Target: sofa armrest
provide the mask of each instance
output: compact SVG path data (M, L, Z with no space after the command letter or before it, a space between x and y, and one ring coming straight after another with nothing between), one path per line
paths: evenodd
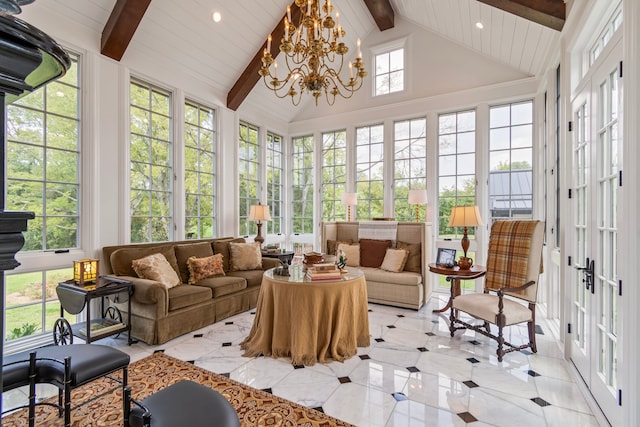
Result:
M156 304L160 303L166 306L168 299L168 290L164 285L159 282L152 280L129 276L113 276L121 279L131 281L134 285L133 299L140 304Z
M271 258L263 257L262 260L262 270L266 271L266 270L277 267L280 267L282 264L279 259L275 258Z

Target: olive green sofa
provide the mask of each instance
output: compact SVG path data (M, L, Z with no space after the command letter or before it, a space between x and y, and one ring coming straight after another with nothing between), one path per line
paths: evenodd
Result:
M164 343L171 339L244 311L255 308L264 270L281 265L278 259L262 258L262 269L243 271L229 271L229 242L244 242L244 239L227 238L107 246L102 249L101 273L131 281L134 285L131 307L132 336L149 344L155 345ZM155 253L162 253L181 279L181 284L169 289L159 282L138 277L131 264L134 259L139 259ZM199 258L212 255L218 253L222 253L225 275L207 278L192 285L188 284L189 274L186 260L192 256ZM126 318L127 304L116 304Z

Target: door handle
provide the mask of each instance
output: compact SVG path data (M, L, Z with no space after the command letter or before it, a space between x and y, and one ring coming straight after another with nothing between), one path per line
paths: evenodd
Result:
M591 291L593 295L595 292L594 275L595 277L595 267L594 260L590 260L587 256L586 260L585 267L576 267L576 269L583 272L585 277L582 281L586 283L586 289Z

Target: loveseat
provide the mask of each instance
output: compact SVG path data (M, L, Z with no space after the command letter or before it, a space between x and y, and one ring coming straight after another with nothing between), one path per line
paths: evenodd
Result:
M393 222L392 226L396 227L390 242L386 240L373 238L361 239L362 234L359 222L322 222L321 227L321 243L323 253L330 255L334 254L340 245L358 245L359 257L367 266L361 265L360 261L347 261L353 266L362 270L365 276L369 302L408 308L419 309L430 297L432 292L431 279L428 266L431 250L431 224L421 222ZM375 252L387 247L391 249L404 249L409 253L402 270L397 272L382 269L378 262L371 263L371 258L376 256ZM384 221L362 222L375 232L377 222L382 227L388 228L391 223ZM380 259L384 258L385 252L380 252Z
M154 243L146 243L103 247L102 253L102 273L128 280L135 284L131 304L131 336L153 345L161 344L173 338L255 307L264 270L281 265L279 259L261 258L255 268L247 269L243 267L247 257L232 259L232 250L242 246L230 246L237 243L244 243L244 239L223 238ZM180 283L170 288L163 281L140 277L134 268L134 260L140 260L154 254L161 254L175 272ZM194 272L195 262L209 259L221 261L220 270L214 277L202 278L189 285ZM116 304L126 317L127 304ZM256 262L252 258L250 264Z

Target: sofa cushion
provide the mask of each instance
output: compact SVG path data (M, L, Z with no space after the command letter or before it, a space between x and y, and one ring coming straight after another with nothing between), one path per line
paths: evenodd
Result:
M406 249L409 253L404 267L404 271L409 271L418 273L422 273L421 258L421 243L409 243L401 241L397 241L396 246L397 249Z
M261 285L264 272L263 270L249 270L245 271L234 271L227 274L228 276L237 277L243 278L247 283L247 287L255 287ZM279 261L276 259L266 258L264 259L272 261L274 260Z
M208 257L201 258L197 258L194 256L190 257L187 261L189 272L188 284L194 284L206 278L225 275L222 265L222 254L216 254Z
M184 244L176 245L174 249L177 262L182 283L189 283L189 278L188 259L192 257L200 258L204 258L214 255L211 242L195 242L190 244Z
M386 253L387 248L391 247L391 240L361 239L359 240L360 247L360 266L377 268L381 265Z
M154 280L169 288L175 287L181 283L178 275L169 263L163 254L156 253L158 254L152 254L140 259L132 260L132 266L138 277L151 280Z
M217 240L212 243L214 253L218 253L222 254L223 258L223 268L225 273L230 271L230 261L229 243L245 243L245 238L234 238L236 239Z
M240 271L262 269L262 256L260 247L260 243L256 242L256 243L229 243L230 263L230 271Z
M176 259L173 245L157 245L159 246L134 248L135 247L127 247L115 250L110 256L110 261L113 272L114 275L131 276L136 277L137 275L132 266L132 261L136 259L140 259L152 254L159 253L165 256L166 259L178 275L179 274L179 270Z
M403 271L408 255L408 251L404 249L396 249L388 248L385 255L384 259L380 267L383 270L393 272L399 272Z
M327 255L336 255L337 253L338 246L341 244L351 244L352 240L350 239L346 239L348 240L327 240Z
M188 285L182 285L169 289L169 311L173 311L207 301L212 298L212 290L207 287Z
M197 282L197 286L206 287L211 289L214 298L234 293L247 287L247 282L243 277L225 276L218 276L204 279Z
M361 267L367 282L371 281L392 284L411 286L415 286L422 283L422 278L421 274L404 271L397 273L387 271L377 268Z
M356 267L360 267L360 244L340 244L337 249L338 251L342 250L347 260L347 266Z

